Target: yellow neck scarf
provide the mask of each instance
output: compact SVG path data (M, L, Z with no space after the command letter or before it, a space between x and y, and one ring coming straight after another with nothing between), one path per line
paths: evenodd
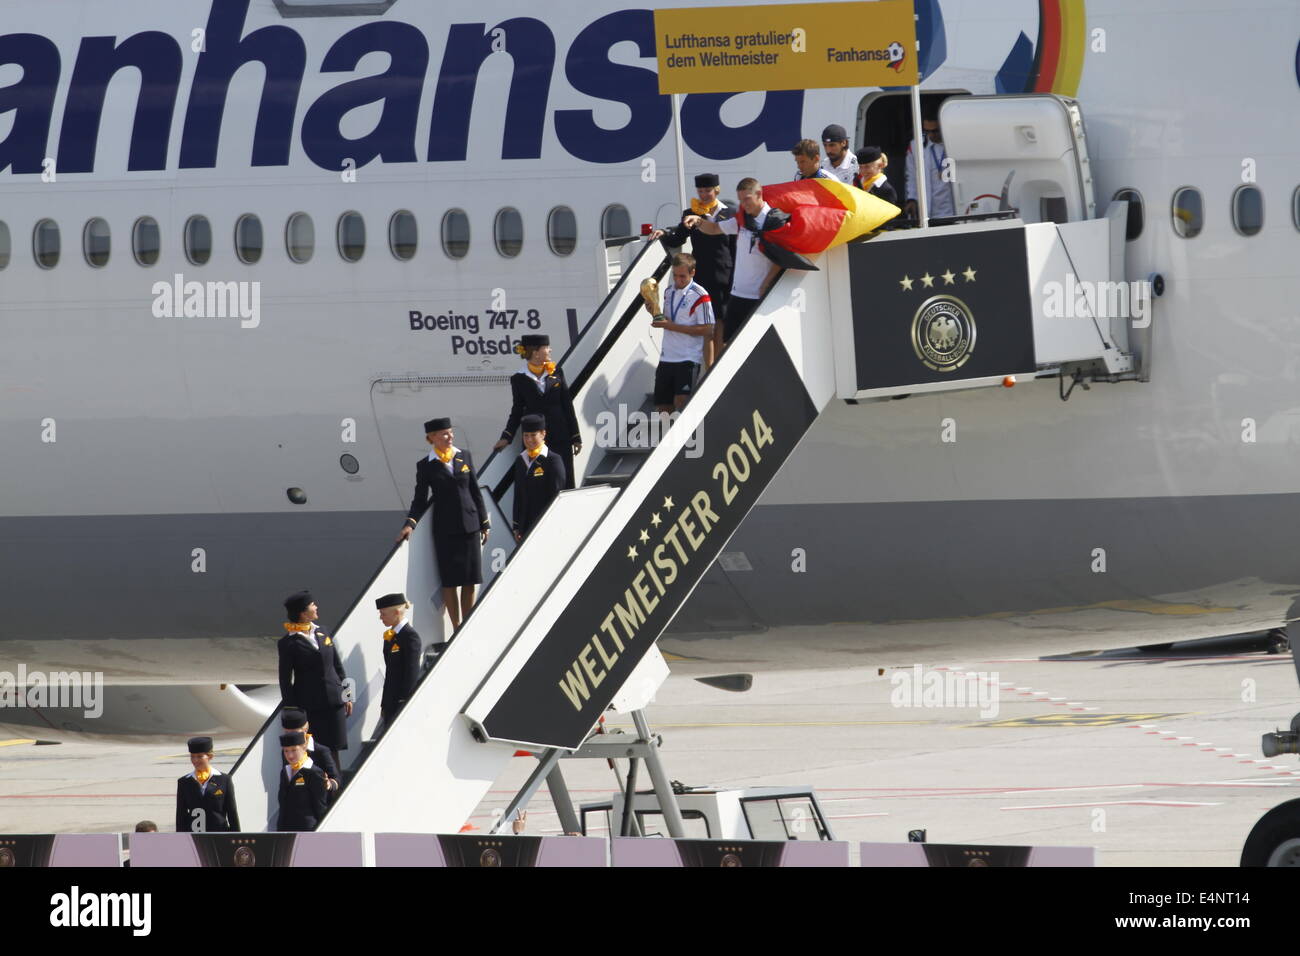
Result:
M554 373L556 367L554 362L549 361L539 365L535 365L530 362L527 367L534 376L539 376L544 372L549 375Z
M706 204L697 198L691 199L691 209L693 214L701 216L707 216L712 214L720 204L716 198L711 203Z
M438 459L445 464L450 464L454 457L455 451L454 446L449 446L447 450L444 452L435 447L434 452Z
M383 638L385 642L391 641L395 635L395 630L391 628L385 630L383 634Z
M290 633L302 633L310 631L311 627L311 623L301 623L285 622L283 626L286 631Z
M303 767L307 759L308 759L305 753L302 758L289 764L295 774Z
M545 451L547 446L543 442L537 449L531 450L526 450L530 461L534 460Z
M212 775L212 771L210 770L197 770L194 772L195 778L202 787Z

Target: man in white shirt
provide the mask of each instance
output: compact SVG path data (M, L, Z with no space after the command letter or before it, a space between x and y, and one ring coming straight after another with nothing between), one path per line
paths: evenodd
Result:
M944 178L947 155L938 121L935 117L922 120L922 128L925 139L924 154L929 218L951 217L956 215L952 184ZM905 211L909 217L916 218L918 214L915 159L910 145L906 157L906 200Z
M696 261L692 255L680 253L673 256L671 271L673 282L664 295L663 313L654 315L652 327L664 329L660 361L656 369L654 389L654 402L658 413L668 413L681 410L689 398L704 359L704 343L713 337L715 323L710 294L694 280ZM654 313L648 301L645 309Z
M828 173L847 185L853 185L859 170L859 164L855 155L849 148L848 135L844 127L838 124L830 124L822 132L822 143L827 155L820 164Z
M688 215L682 222L689 229L698 227L701 232L713 235L724 234L737 236L736 253L730 297L723 318L725 342L729 342L753 313L780 271L780 266L766 257L759 244L760 234L767 225L772 208L763 201L761 186L755 178L747 177L737 184L737 197L740 207L735 217L719 222L712 222Z

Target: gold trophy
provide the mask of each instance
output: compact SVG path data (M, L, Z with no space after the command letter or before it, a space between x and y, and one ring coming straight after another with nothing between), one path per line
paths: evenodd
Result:
M666 319L661 310L660 306L659 283L652 277L643 280L640 285L640 295L652 311L653 317L652 321L665 321Z

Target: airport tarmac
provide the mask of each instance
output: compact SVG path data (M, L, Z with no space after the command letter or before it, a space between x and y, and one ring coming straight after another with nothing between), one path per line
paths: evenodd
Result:
M1091 630L998 628L1000 639L971 642L966 628L918 623L897 628L894 641L869 646L790 628L730 641L671 636L660 642L674 670L646 714L664 740L663 759L670 776L689 785L742 786L797 784L815 786L837 840L860 841L902 842L910 829L927 829L930 842L1097 847L1099 866L1236 866L1245 837L1263 812L1300 794L1300 764L1294 756L1265 760L1259 750L1260 734L1287 725L1300 700L1290 653L1267 654L1260 643L1180 645L1147 655L1079 654L1102 644ZM175 779L189 769L182 741L32 743L42 734L8 725L0 730L0 829L6 832L126 831L147 817L171 829ZM567 761L563 767L577 804L607 799L617 784L604 761ZM519 757L468 822L487 830L535 764ZM558 819L543 788L528 810L528 833L558 833ZM754 674L752 690L737 694L708 687L695 678L740 672ZM245 739L220 737L217 766L231 767ZM631 720L610 714L609 726L631 730Z

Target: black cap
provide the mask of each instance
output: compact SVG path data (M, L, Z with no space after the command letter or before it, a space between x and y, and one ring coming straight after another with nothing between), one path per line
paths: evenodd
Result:
M285 708L281 714L281 725L287 731L299 731L303 729L309 721L305 712L296 708Z
M521 432L536 432L546 430L546 425L544 416L536 414L523 415L520 421Z
M448 416L443 418L436 418L425 422L424 427L426 433L439 431L451 428L451 420Z
M830 124L822 131L822 141L827 142L848 141L848 135L844 127L838 124Z
M314 602L311 592L307 590L302 590L291 595L283 601L285 609L292 623L297 623L300 615L307 610L308 606Z
M720 186L720 180L718 175L714 173L702 173L695 176L694 181L696 188L708 188Z
M408 603L404 593L397 592L388 594L377 599L375 603L377 609L382 609L391 607L402 606Z
M213 752L213 738L209 736L192 737L188 741L188 752L191 754L207 754Z
M279 736L281 748L293 746L305 746L306 742L304 733L300 731L285 732Z
M543 334L526 334L521 336L520 343L525 349L529 349L546 346L550 345L549 335Z
M879 147L873 146L867 146L857 150L856 155L859 164L864 165L875 162L880 159L883 152Z

